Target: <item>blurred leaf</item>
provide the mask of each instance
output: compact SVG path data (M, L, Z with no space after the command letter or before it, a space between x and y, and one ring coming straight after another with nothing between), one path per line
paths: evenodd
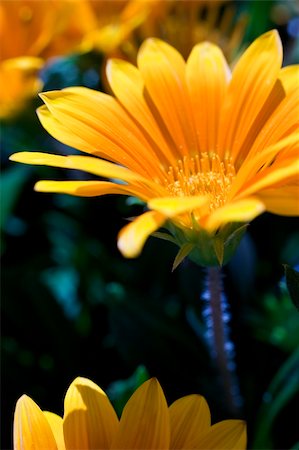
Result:
M299 309L299 272L296 271L289 266L288 265L284 265L286 279L286 283L290 296L291 299L298 311Z
M271 10L273 6L274 0L268 0L266 1L251 1L247 2L248 7L247 11L251 19L248 28L246 39L250 42L257 38L260 35L266 31L269 27L271 14Z
M263 402L257 416L256 425L255 438L251 449L264 449L272 448L271 433L275 420L277 416L291 399L299 392L299 381L298 377L299 363L299 347L293 353L286 361L274 377L263 397Z
M252 310L251 315L248 316L251 323L253 335L260 341L268 343L285 351L291 352L299 346L299 336L298 332L299 326L299 315L294 313L294 309L289 299L289 296L283 282L282 287L282 294L279 298L272 294L268 294L261 299L261 310Z
M120 416L125 405L131 396L138 387L147 380L149 379L149 375L147 369L142 365L137 367L137 368L131 377L125 380L119 380L111 383L107 390L107 394L114 406L114 407L118 414Z
M7 221L13 210L14 206L21 191L30 173L29 169L22 166L16 166L6 170L2 175L1 186L1 206L0 225L2 232L7 222Z

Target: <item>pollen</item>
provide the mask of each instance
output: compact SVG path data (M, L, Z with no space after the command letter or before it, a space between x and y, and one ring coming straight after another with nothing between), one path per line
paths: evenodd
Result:
M167 176L165 180L166 187L171 196L176 196L180 197L198 195L205 195L209 197L210 201L210 209L211 211L220 207L225 203L233 180L235 176L235 169L233 164L231 158L227 158L222 161L216 153L210 153L204 152L192 157L185 157L177 162L177 167L170 166L167 172Z

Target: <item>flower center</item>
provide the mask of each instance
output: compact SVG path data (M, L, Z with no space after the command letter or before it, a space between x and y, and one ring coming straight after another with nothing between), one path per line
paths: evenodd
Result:
M207 195L210 199L210 209L211 211L222 206L225 202L228 194L230 190L232 181L235 176L235 169L233 164L231 158L227 158L222 161L216 153L210 153L204 152L192 157L184 157L183 160L178 160L177 166L174 167L170 166L167 173L167 177L165 180L166 186L171 196L180 196Z

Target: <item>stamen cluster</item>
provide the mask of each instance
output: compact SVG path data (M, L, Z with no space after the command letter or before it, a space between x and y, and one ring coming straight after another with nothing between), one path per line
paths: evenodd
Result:
M225 202L231 187L232 182L235 176L235 170L231 158L225 158L223 162L215 152L210 153L204 152L191 157L184 157L183 160L179 160L176 167L169 167L165 181L168 190L171 196L177 196L182 197L196 195L205 195L209 196L210 202L209 206L211 211L222 206Z

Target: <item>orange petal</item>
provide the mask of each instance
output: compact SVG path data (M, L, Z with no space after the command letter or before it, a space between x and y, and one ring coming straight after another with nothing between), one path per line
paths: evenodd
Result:
M286 216L299 216L299 188L298 184L293 186L282 186L278 188L274 189L268 189L259 193L258 196L265 205L267 211L272 213L281 215Z
M77 377L70 386L66 394L65 401L65 408L63 428L64 432L65 444L67 449L78 450L109 449L113 438L117 431L119 423L117 416L109 400L104 392L95 383L85 378Z
M65 445L63 431L63 418L51 412L46 411L42 411L47 420L50 426L56 442L58 450L65 450Z
M138 66L144 80L146 89L145 96L149 95L148 103L151 107L152 111L158 111L155 115L161 126L165 127L173 141L173 148L177 156L189 155L191 150L196 151L197 147L197 143L195 129L188 94L185 77L185 63L181 55L172 47L165 42L155 38L145 40L138 54Z
M247 441L246 424L245 422L238 420L226 420L213 425L210 429L195 446L191 446L190 449L221 450L245 450Z
M169 449L170 437L170 429L169 416L167 404L161 387L156 379L151 379L141 385L130 398L123 411L118 432L116 437L111 447L111 450L119 449L126 450L156 450Z
M262 201L257 198L249 197L244 199L226 204L226 205L218 209L214 210L206 220L204 226L207 230L211 232L215 230L220 226L230 222L248 222L252 220L259 215L265 211L265 207Z
M206 152L216 149L216 141L218 133L218 127L220 112L230 76L230 71L222 52L219 47L208 42L204 42L195 46L192 51L188 59L186 69L186 74L188 86L198 137L200 150Z
M280 39L277 31L273 30L264 34L254 41L241 57L234 69L231 81L229 85L222 112L219 133L218 144L222 157L229 152L235 160L248 134L259 112L262 108L268 97L279 75L282 61L282 48Z
M249 156L261 151L265 148L292 134L296 134L298 140L299 124L299 83L298 85L298 89L290 92L280 103L273 112L259 133L253 145Z
M237 192L240 192L244 186L248 186L254 177L262 175L258 172L264 173L262 171L273 164L273 160L277 163L280 155L288 153L293 153L295 150L299 139L293 132L292 134L266 148L261 151L247 157L240 168L233 182L228 197L229 201L237 196Z
M170 448L179 450L188 448L189 443L198 441L202 435L209 430L211 423L210 411L206 400L201 395L189 395L176 401L170 406L169 410L171 425L171 441Z
M242 197L250 195L257 193L262 190L270 188L275 188L279 184L287 184L293 180L298 180L299 174L299 161L298 157L294 154L293 160L289 160L283 161L279 164L277 163L258 172L242 189L239 193L238 197Z
M139 256L148 237L161 226L166 221L166 217L158 212L154 211L148 211L135 219L135 220L124 227L120 232L118 238L118 247L120 251L125 257L129 258L133 258Z
M35 402L29 397L24 395L17 401L14 417L14 428L13 432L14 442L14 450L57 450L56 442L50 426L46 418L41 410Z

